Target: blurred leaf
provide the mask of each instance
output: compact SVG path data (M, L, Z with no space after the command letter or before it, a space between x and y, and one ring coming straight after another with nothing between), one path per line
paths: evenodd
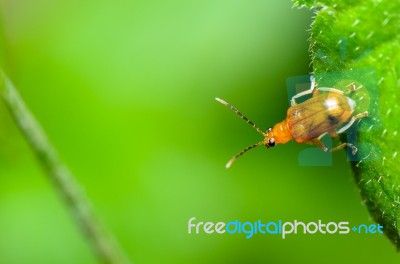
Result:
M332 72L340 73L344 76L359 69L372 68L375 76L370 75L368 82L374 78L378 93L375 97L370 94L371 105L379 109L366 120L361 121L362 129L352 135L358 141L359 149L357 159L351 162L357 183L362 196L370 212L376 221L384 226L385 233L398 248L400 248L399 233L400 178L399 173L400 169L398 151L400 144L398 133L400 129L399 122L397 118L400 114L399 101L399 85L400 55L399 43L400 15L400 1L383 0L379 1L340 0L336 1L332 0L317 1L311 0L294 1L294 6L307 7L316 11L316 15L311 30L311 40L310 47L314 72L317 76ZM369 93L372 88L361 81Z

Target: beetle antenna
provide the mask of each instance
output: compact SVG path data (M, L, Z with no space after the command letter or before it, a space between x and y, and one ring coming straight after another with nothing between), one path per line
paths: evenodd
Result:
M259 146L263 145L264 143L264 141L262 141L260 142L255 144L248 147L240 152L230 159L226 165L226 168L229 169L235 160L250 150Z
M261 130L255 123L250 120L245 116L236 108L232 105L221 99L217 97L216 100L230 109L242 119L247 123L253 127L255 129L261 134L265 137L266 135L266 133ZM249 148L250 149L256 146L258 144L256 144ZM243 152L245 152L249 149L245 149L247 150ZM242 152L241 156L243 154Z

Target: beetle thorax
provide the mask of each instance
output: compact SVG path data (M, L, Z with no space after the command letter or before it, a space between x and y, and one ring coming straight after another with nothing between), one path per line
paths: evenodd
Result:
M266 134L265 142L266 144L272 140L277 144L283 144L287 142L292 139L286 120L283 121L277 124L271 129L267 131L267 136Z

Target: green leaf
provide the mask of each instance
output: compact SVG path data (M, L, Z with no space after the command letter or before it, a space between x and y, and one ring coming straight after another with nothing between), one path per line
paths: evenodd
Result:
M347 140L355 141L360 150L354 158L350 158L356 181L364 201L370 212L377 222L384 226L385 233L396 246L400 250L399 218L400 194L400 127L399 123L400 113L399 101L400 97L400 45L400 1L396 0L300 0L294 2L294 6L305 7L315 10L316 15L311 28L310 48L314 74L320 86L334 87L335 83L343 89L353 80L360 89L356 91L357 104L361 106L357 111L369 110L370 116L359 121L357 130L353 129L347 134Z

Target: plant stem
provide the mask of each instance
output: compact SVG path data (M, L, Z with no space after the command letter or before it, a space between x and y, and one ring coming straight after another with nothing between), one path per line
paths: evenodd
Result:
M45 133L27 107L13 84L4 73L0 72L0 92L4 101L18 126L34 152L39 162L42 166L50 179L61 196L83 232L92 246L96 253L102 263L118 264L123 263L130 263L116 242L96 218L94 214L90 203L72 174L59 158L54 148L49 141Z

